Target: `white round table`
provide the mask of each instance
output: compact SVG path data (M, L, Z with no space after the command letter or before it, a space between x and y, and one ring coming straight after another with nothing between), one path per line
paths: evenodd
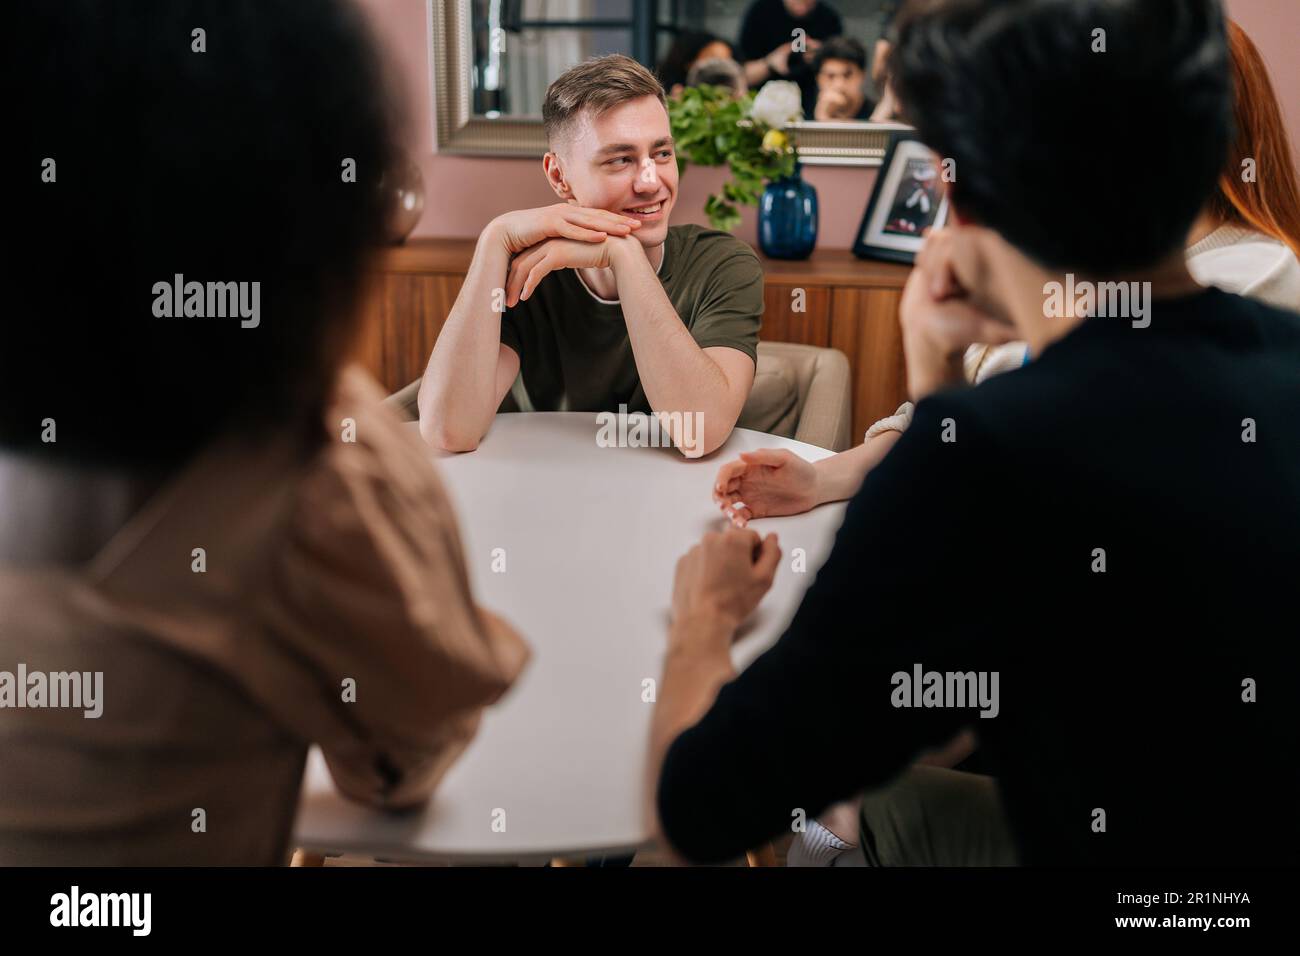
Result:
M356 805L336 794L318 749L311 751L296 826L295 845L321 852L362 852L396 859L527 860L629 851L647 844L644 775L652 704L644 700L647 679L659 682L676 560L708 530L725 527L710 490L718 468L741 452L766 447L786 448L811 461L833 454L823 448L738 428L722 448L703 459L689 461L669 447L598 447L596 417L590 413L499 414L477 451L459 455L431 452L457 511L474 592L481 604L510 620L532 647L533 659L504 698L486 712L478 734L424 809L395 816ZM775 581L732 653L738 670L778 639L829 551L846 506L836 503L799 516L754 520L751 528L778 533L783 554ZM806 571L794 571L795 549L804 549Z

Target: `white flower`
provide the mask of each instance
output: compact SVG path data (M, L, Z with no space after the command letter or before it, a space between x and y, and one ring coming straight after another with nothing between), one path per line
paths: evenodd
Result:
M764 84L755 97L751 110L751 118L774 129L781 129L790 122L802 119L802 98L799 86L794 82L779 80L773 80Z

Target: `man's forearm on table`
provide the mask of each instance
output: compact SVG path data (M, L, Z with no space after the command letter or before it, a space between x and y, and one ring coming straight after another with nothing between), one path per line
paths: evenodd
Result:
M671 436L687 456L707 454L727 440L739 414L727 375L698 345L678 315L641 246L632 239L617 251L613 264L620 299L639 376L651 408L658 412L701 413L704 434L696 437L697 449L685 448L678 433ZM668 420L680 428L680 420Z
M493 308L495 298L503 299L510 257L490 226L481 236L462 289L438 337L423 379L419 396L420 430L425 440L453 451L475 444L485 434L496 411L495 398L502 312Z

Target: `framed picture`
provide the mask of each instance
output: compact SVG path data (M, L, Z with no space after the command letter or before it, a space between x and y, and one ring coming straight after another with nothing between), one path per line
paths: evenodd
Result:
M892 134L853 248L858 257L912 263L928 232L945 224L948 214L948 202L937 157L910 131Z

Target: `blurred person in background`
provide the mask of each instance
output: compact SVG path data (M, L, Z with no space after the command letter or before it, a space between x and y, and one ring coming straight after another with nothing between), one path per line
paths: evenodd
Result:
M875 104L867 98L864 87L866 79L866 51L859 41L846 37L834 37L820 46L813 60L813 68L818 90L813 119L821 121L850 120L868 120L875 109Z
M730 90L732 97L738 99L746 95L748 89L743 70L734 60L716 58L698 62L691 69L687 78L687 87L693 87L703 85L717 86Z
M810 64L822 41L843 33L843 22L838 12L825 0L754 0L743 15L738 46L748 85L755 90L770 79L792 80L800 86L805 117L813 113L817 97L817 84Z
M655 72L668 96L677 97L685 86L698 85L690 81L690 73L696 67L708 61L717 60L734 61L735 55L731 45L713 34L700 31L685 31L678 34L667 52L656 68Z

